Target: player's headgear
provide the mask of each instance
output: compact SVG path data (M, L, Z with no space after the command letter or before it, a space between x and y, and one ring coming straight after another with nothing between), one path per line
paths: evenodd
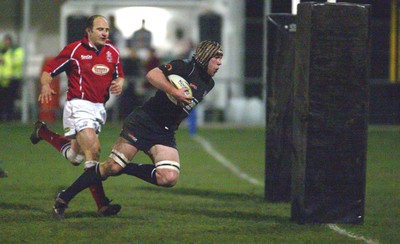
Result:
M194 55L193 56L194 60L204 69L207 69L208 63L211 58L217 55L223 55L223 52L219 43L215 41L205 40L200 43L197 47Z

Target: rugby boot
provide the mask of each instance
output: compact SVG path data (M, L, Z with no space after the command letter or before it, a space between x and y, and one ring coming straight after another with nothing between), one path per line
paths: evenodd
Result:
M112 216L117 214L121 209L121 205L117 204L110 204L112 200L109 200L107 197L106 199L106 204L98 210L99 217L100 216Z
M36 144L40 141L42 140L42 137L41 139L38 133L41 128L46 128L47 126L45 122L41 121L37 121L34 125L34 130L31 135L30 138L30 139L32 143L32 144Z
M64 212L67 207L68 209L68 205L67 202L60 198L60 193L59 193L56 198L53 208L53 217L57 219L62 220L64 219Z

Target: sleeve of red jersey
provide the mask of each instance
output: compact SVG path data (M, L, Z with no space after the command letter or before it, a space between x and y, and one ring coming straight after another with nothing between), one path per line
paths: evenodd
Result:
M56 57L52 58L46 63L44 64L43 71L50 73L52 77L56 76L66 70L66 66L67 68L68 62L66 62L70 59L71 55L71 50L68 44Z
M124 78L124 74L122 62L121 61L119 57L118 62L116 66L118 67L116 67L117 73L117 77Z

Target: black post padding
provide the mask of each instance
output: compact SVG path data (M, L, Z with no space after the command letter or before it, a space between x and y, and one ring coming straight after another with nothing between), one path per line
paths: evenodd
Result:
M265 194L266 200L275 202L280 201L289 202L291 195L290 189L291 181L291 169L293 158L292 132L293 120L293 88L294 50L294 42L296 27L295 20L295 16L290 14L273 14L268 16L267 21L268 44L267 61L267 112L266 119L267 123L266 139Z
M296 37L295 44L294 115L293 139L295 151L295 159L292 170L292 203L291 216L293 220L300 224L307 223L342 223L359 224L363 223L364 215L367 139L368 101L368 83L370 32L370 10L369 5L342 3L299 3L298 8Z
M216 41L220 43L221 43L222 35L222 18L220 14L219 14L211 12L199 16L200 39L201 40L209 40Z
M67 17L67 44L77 41L82 39L85 33L85 25L87 18L90 18L88 16L80 15L71 15Z

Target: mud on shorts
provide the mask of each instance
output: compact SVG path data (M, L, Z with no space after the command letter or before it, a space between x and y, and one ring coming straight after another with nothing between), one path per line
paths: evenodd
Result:
M85 100L78 99L74 99L66 102L63 111L63 119L64 135L68 137L75 137L76 133L84 129L89 128L93 128L98 135L101 131L101 125L106 123L106 110L103 103L93 103L89 101Z
M163 145L171 147L176 148L175 132L162 127L157 123L145 112L140 108L132 112L127 117L124 121L122 130L120 136L127 140L134 146L139 150L145 152L149 151L151 147L157 144Z

